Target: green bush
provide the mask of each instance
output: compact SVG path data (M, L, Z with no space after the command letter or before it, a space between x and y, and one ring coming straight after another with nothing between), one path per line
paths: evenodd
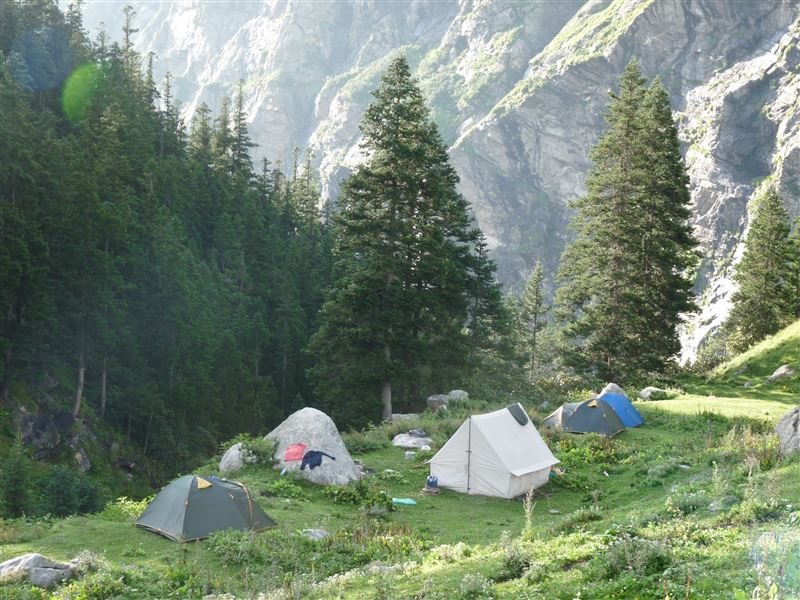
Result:
M78 494L79 475L65 466L55 466L48 473L44 483L44 497L43 510L47 513L61 517L79 513L80 501Z
M280 479L265 485L260 491L261 495L302 500L308 499L308 495L300 486L288 479Z
M51 526L52 523L48 520L39 518L35 519L27 518L11 519L5 520L0 517L0 545L5 544L14 544L21 543L37 539L43 536Z
M212 534L205 543L205 549L215 555L226 565L246 567L252 571L271 572L275 578L287 573L310 575L318 580L377 561L391 563L413 558L421 558L423 551L427 549L427 544L411 536L408 530L393 524L385 524L372 520L365 520L352 527L338 531L321 540L310 539L301 533L287 532L277 529L258 533L249 531L226 530Z
M616 577L626 571L630 571L639 576L646 576L661 573L672 563L672 555L668 547L658 542L636 537L624 536L613 543L609 546L603 558L599 559L604 562L606 577Z
M270 440L263 438L249 438L242 441L242 448L244 461L248 464L261 465L265 465L270 466L276 462L274 457L277 447L276 443Z
M678 467L676 461L666 461L668 462L660 463L648 469L646 476L646 482L650 485L658 485L663 484L663 480L677 471Z
M558 526L558 530L563 531L567 531L575 528L580 525L595 521L601 520L603 516L602 510L596 505L580 508L565 516Z
M622 442L613 440L596 434L586 434L582 440L583 444L579 445L573 441L566 438L559 439L556 453L566 468L576 468L588 464L594 464L604 466L620 463L630 454L630 450Z
M733 524L740 525L751 525L777 518L781 513L781 506L776 500L764 499L753 497L746 498L740 503L732 507L727 516L727 520Z
M690 494L681 494L668 497L666 501L667 511L674 514L687 515L697 511L708 503L708 499L703 494L695 493Z
M41 509L44 513L62 517L75 514L93 513L103 509L105 493L98 484L87 476L65 466L57 465L49 470L42 484L42 494L43 498Z
M366 479L363 479L347 485L331 485L324 488L323 493L336 504L359 506L369 508L377 507L387 510L393 510L392 498L385 492L378 489Z
M459 585L457 597L464 600L473 600L490 599L495 597L491 587L491 582L483 575L479 573L469 573L463 577Z
M500 571L492 577L494 580L500 582L520 578L528 569L532 563L531 553L528 548L525 542L519 539L515 540L510 538L508 532L504 532L500 541L500 546L502 550L502 562Z
M122 522L133 522L140 516L153 497L151 496L138 501L129 499L126 497L121 497L107 503L102 511L97 515L102 519L107 521Z
M31 512L30 478L31 462L25 454L22 443L18 440L14 445L6 458L0 466L0 514L5 517L18 517Z
M106 498L106 494L99 484L86 476L81 476L78 480L76 488L76 492L78 496L78 513L84 514L87 513L95 513L103 509Z
M390 442L389 435L385 427L378 427L371 425L365 429L360 431L352 431L345 433L342 437L345 445L351 453L355 453L360 454L381 449L389 446Z

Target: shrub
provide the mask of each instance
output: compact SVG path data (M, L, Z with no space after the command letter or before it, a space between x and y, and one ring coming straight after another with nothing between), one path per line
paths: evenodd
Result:
M76 514L93 513L102 509L105 501L105 492L97 483L87 476L67 467L59 465L54 467L49 470L42 485L43 499L42 510L46 513L61 517Z
M333 485L325 487L323 493L336 504L340 504L367 507L365 508L379 507L388 510L393 510L392 498L385 492L376 488L366 479L362 479L356 482L346 485Z
M261 495L302 500L308 499L308 495L300 486L288 479L279 479L264 486L260 491Z
M78 491L79 477L75 471L63 466L55 466L49 472L44 483L44 511L55 516L64 517L79 512L80 502Z
M76 492L78 497L78 513L95 513L103 509L105 501L106 494L102 488L93 480L85 476L81 476L78 480L76 488Z
M646 481L649 485L656 485L663 484L663 480L670 475L677 471L677 463L674 461L670 461L658 464L647 470Z
M624 536L613 543L609 546L604 558L606 575L610 577L615 577L625 571L630 571L639 576L651 575L663 572L672 562L671 550L661 543L636 537Z
M13 544L25 542L37 539L43 536L52 525L49 521L42 519L33 519L25 518L5 520L0 517L0 545L5 544Z
M508 532L503 532L500 542L500 546L502 550L502 565L500 570L494 577L494 581L504 581L520 578L530 566L532 562L531 555L523 541L510 539Z
M465 575L461 580L458 591L458 598L465 600L476 600L480 599L495 598L491 588L491 583L486 577L479 573L471 573Z
M118 498L107 503L102 511L97 515L102 519L107 521L122 522L132 522L136 520L153 498L154 497L150 496L138 501L123 497Z
M381 449L389 446L390 442L389 435L384 427L378 427L371 425L364 430L347 432L342 437L345 445L351 453L363 453Z
M668 497L666 503L668 512L675 514L684 515L690 514L705 506L707 502L707 498L697 492L692 494L683 494Z
M595 521L601 520L603 516L601 509L595 505L580 508L565 516L557 528L561 531L567 531L580 525Z
M29 473L31 468L30 461L25 454L21 443L18 439L0 467L0 508L4 517L18 517L31 511L31 506Z
M739 525L749 525L777 518L781 512L781 505L776 501L769 499L764 499L753 497L748 497L738 504L732 507L726 517L731 523Z
M248 464L259 465L272 465L275 461L275 454L277 447L276 443L270 440L263 438L247 438L242 441L242 452L244 461Z
M321 540L313 540L300 533L291 533L279 530L259 532L229 530L213 533L205 544L206 550L216 555L225 565L244 566L251 570L268 570L275 576L288 573L309 575L314 578L321 579L376 561L395 562L420 555L427 545L411 536L407 530L391 524L384 524L371 520L365 520L352 527L341 530Z
M408 482L407 478L400 472L392 469L385 469L376 475L378 479L385 482L389 482L401 484L407 484Z

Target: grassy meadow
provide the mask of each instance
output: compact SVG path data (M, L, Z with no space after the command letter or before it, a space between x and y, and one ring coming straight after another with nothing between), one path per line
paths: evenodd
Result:
M455 407L447 416L424 414L419 423L396 423L344 436L353 456L374 472L352 504L338 503L324 488L282 477L269 466L248 466L237 475L280 526L261 533L221 532L204 541L180 545L131 525L143 503L117 502L96 516L0 522L0 561L30 551L67 561L82 553L87 575L50 593L15 582L4 582L0 588L2 598L355 598L500 598L587 599L800 598L800 459L780 457L773 424L800 400L800 376L767 385L763 381L780 363L800 363L800 322L796 324L705 377L687 377L667 400L635 403L647 423L611 439L543 431L563 470L527 502L462 495L447 491L433 497L420 494L427 472L424 455L405 461L403 450L389 446L392 435L416 425L431 433L438 448L471 411L480 413L495 407L479 402ZM389 510L372 501L383 492L392 497L416 499L417 504ZM300 532L306 528L324 529L332 534L322 541L310 540ZM196 472L213 474L214 460ZM530 411L536 424L545 413Z

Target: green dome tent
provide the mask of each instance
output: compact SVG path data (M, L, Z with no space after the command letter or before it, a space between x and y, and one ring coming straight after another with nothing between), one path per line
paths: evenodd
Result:
M567 432L578 433L596 433L611 438L626 429L618 415L610 405L601 399L592 399L578 403L566 403L557 409L542 421L542 426L562 429Z
M277 525L251 498L248 491L242 484L216 477L205 478L194 475L187 475L172 481L159 492L136 521L135 525L162 535L174 541L185 542L204 538L216 531L227 529L260 530Z

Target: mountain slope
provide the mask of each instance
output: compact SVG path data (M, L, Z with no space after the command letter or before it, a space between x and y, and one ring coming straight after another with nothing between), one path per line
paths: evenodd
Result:
M741 254L750 197L768 176L780 183L789 211L800 215L800 161L796 111L800 4L789 2L717 2L710 0L591 0L587 2L502 3L479 0L309 3L296 0L218 3L132 1L138 13L136 43L141 52L156 52L159 72L172 71L176 96L185 99L184 115L188 117L201 100L215 108L241 77L245 82L256 156L288 160L295 146L314 148L326 195L335 196L342 178L360 160L358 122L382 69L395 52L405 50L429 99L462 181L461 190L471 202L498 262L501 281L518 287L538 257L552 274L569 233L567 201L582 194L589 151L604 129L602 115L623 66L636 55L646 75L661 75L671 94L683 136L695 204L695 227L706 257L697 275L702 311L684 330L685 358L692 358L701 342L724 320L732 293L731 268ZM111 33L120 29L121 9L115 3L89 2L85 10L86 25L94 31L103 20Z

